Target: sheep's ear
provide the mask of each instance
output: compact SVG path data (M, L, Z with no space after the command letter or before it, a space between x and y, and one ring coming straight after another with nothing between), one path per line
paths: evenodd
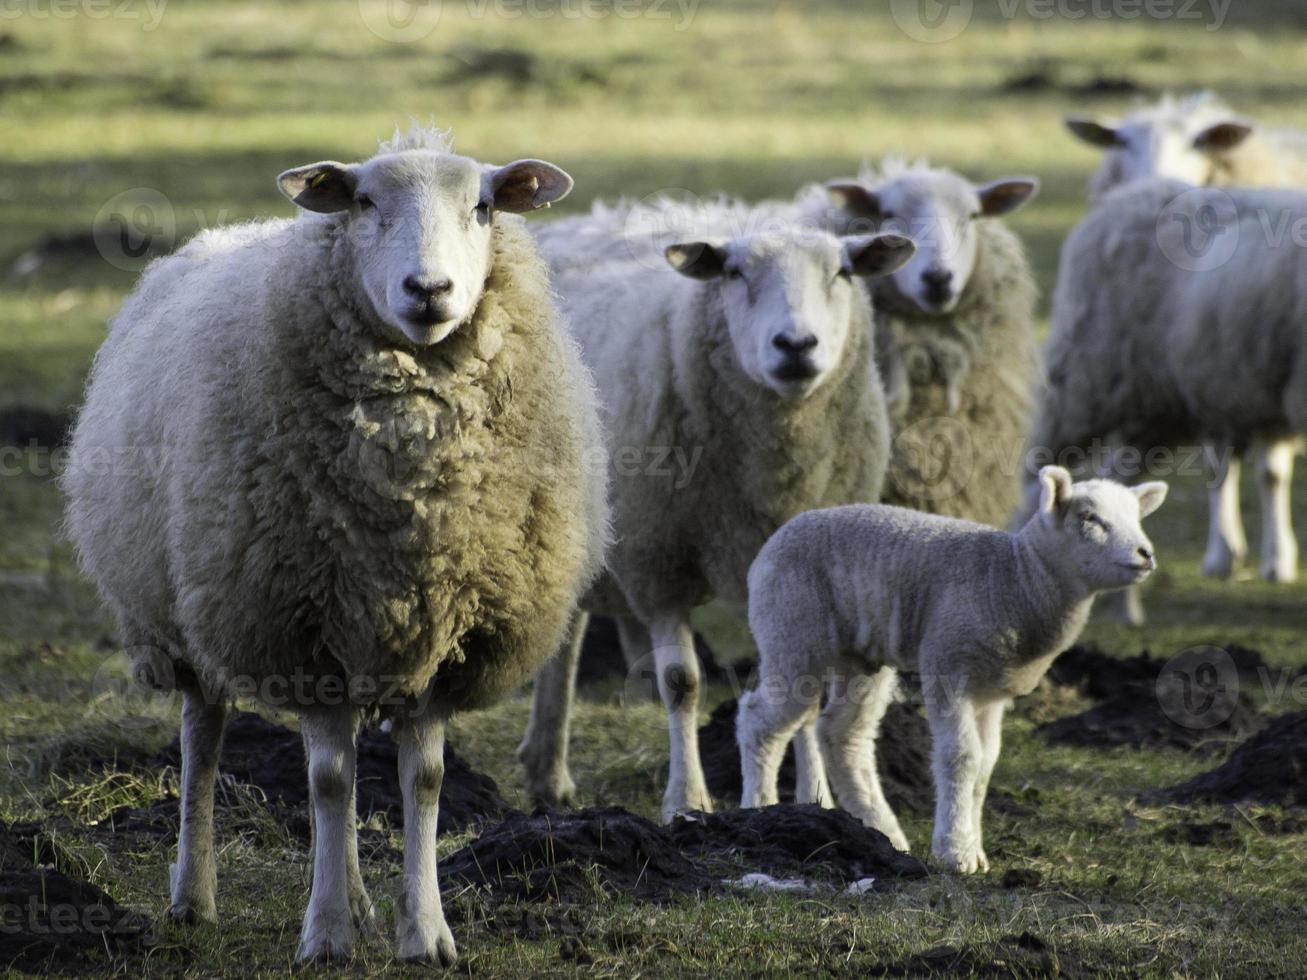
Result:
M1116 129L1104 125L1089 117L1073 115L1064 118L1064 123L1069 131L1082 141L1092 146L1104 149L1116 148L1125 144Z
M849 213L860 216L879 216L881 209L879 198L877 194L860 182L849 180L831 180L824 185L832 204Z
M1161 481L1154 481L1130 488L1138 499L1140 508L1140 518L1146 517L1158 509L1164 501L1168 492L1168 484Z
M278 185L283 194L296 204L304 209L320 213L334 213L348 209L354 200L358 179L354 167L331 161L325 161L286 171L278 176Z
M985 216L995 216L1008 214L1017 211L1032 199L1038 191L1040 185L1038 179L1033 177L1009 177L993 181L975 188L980 200L981 214Z
M1072 480L1068 471L1060 466L1050 465L1042 467L1038 475L1041 488L1039 508L1041 513L1060 516L1065 512L1072 494Z
M843 252L842 269L848 274L867 277L883 276L892 273L910 260L917 250L916 243L906 236L890 233L860 236L845 239L842 248Z
M720 277L724 274L727 254L724 246L708 242L699 241L674 244L667 247L664 252L666 259L673 269L683 275L696 280L709 280Z
M1210 153L1221 153L1230 151L1246 140L1254 130L1251 124L1237 120L1228 120L1208 126L1193 138L1193 147L1200 151Z
M575 183L565 171L547 162L533 159L523 159L487 171L483 178L485 196L494 209L516 213L522 213L548 206L568 195Z

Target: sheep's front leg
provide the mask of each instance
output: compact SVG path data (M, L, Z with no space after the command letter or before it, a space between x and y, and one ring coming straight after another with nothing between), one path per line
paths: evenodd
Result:
M795 803L814 803L824 808L833 808L834 798L827 778L817 731L817 721L820 709L819 704L814 704L793 739L795 754Z
M568 768L568 750L570 734L570 718L573 706L576 676L588 617L584 612L578 612L573 619L568 638L559 652L541 668L534 680L531 711L526 732L517 749L517 756L524 766L527 792L533 801L553 806L569 805L574 801L576 788Z
M1007 702L1001 700L980 705L976 710L976 724L981 746L980 770L975 784L973 809L974 833L980 871L988 871L990 866L984 849L982 825L985 801L991 776L1001 750L1002 724Z
M701 764L698 746L698 711L701 688L700 673L688 614L679 612L655 617L648 625L652 644L659 692L667 712L670 744L670 762L669 783L663 799L662 816L664 822L670 822L677 814L693 811L711 812L712 806Z
M355 938L350 898L350 837L356 832L350 800L355 792L355 720L351 707L315 708L302 715L302 729L307 750L308 775L313 816L313 857L311 894L302 929L297 960L340 959L350 956Z
M170 918L178 922L216 921L216 867L213 830L215 783L226 711L225 700L207 698L198 682L183 683L181 820L177 862L170 867L171 891Z
M1296 444L1294 440L1281 440L1267 445L1260 461L1259 476L1261 495L1263 533L1260 575L1270 582L1291 583L1296 581L1298 572L1298 547L1292 524L1290 496Z
M1240 509L1240 482L1241 462L1230 446L1207 443L1204 447L1208 475L1209 519L1208 541L1202 567L1202 575L1223 579L1231 577L1242 562L1248 550Z
M400 956L405 959L437 962L444 966L453 965L457 955L453 938L444 916L438 882L436 856L438 805L444 772L443 758L445 717L425 707L406 720L399 732L399 773L404 812L404 864L403 889L397 912L397 939Z
M977 782L982 768L983 748L978 726L975 707L970 699L947 690L949 677L945 677L927 686L926 694L929 720L933 739L933 765L937 799L932 848L935 857L950 869L966 874L973 873L981 868L980 843L976 836L978 819L974 814Z

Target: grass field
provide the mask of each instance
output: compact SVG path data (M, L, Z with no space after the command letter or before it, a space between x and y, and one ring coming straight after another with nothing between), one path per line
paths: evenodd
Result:
M325 158L357 159L410 117L453 128L460 150L489 161L535 155L562 164L577 180L561 214L585 208L592 199L675 188L756 197L790 194L802 182L850 173L864 156L923 153L981 179L1022 171L1042 177L1042 196L1015 218L1048 294L1061 238L1083 211L1085 182L1097 158L1062 132L1066 111L1113 113L1135 96L1102 91L1123 80L1147 95L1211 86L1247 114L1307 128L1307 10L1293 0L1234 0L1219 22L1206 3L1186 17L1099 17L1084 3L975 2L968 26L946 43L920 43L902 30L902 3L707 0L688 8L647 2L629 19L602 4L431 3L410 26L388 19L386 1L81 4L70 18L35 0L0 10L0 413L20 406L60 412L75 406L91 358L140 263L125 254L54 257L32 276L5 271L47 236L84 233L128 202L131 228L165 251L205 225L292 211L273 184L281 169ZM983 951L1004 934L1035 933L1062 956L1109 976L1298 976L1307 957L1307 836L1265 834L1251 812L1145 807L1135 795L1208 769L1213 760L1159 752L1052 748L1030 733L1037 720L1084 706L1036 699L1012 716L993 788L1032 803L1036 816L996 815L987 825L993 873L964 881L943 874L861 900L777 895L687 900L664 907L599 897L580 911L593 962L562 958L557 934L524 938L491 928L474 898L463 898L459 971L486 976L584 972L610 976L860 974L944 944ZM113 630L56 533L61 508L48 452L6 450L0 482L0 819L95 818L126 802L148 803L167 791L162 782L87 776L85 757L113 746L159 747L176 732L172 713L148 717L104 682ZM1094 622L1087 636L1113 652L1173 654L1199 644L1234 642L1261 650L1273 666L1307 665L1307 587L1200 578L1206 494L1199 476L1182 477L1151 528L1164 568L1149 588L1150 624L1141 630ZM219 928L165 928L151 956L117 965L120 973L267 976L289 969L309 881L306 853L272 827L220 840ZM621 709L608 697L581 706L573 759L583 798L655 815L667 754L658 708ZM133 907L160 919L166 906L168 847L120 853L74 831L59 837L59 860ZM493 711L458 719L450 739L518 805L526 805L512 753L528 707L521 695ZM707 608L700 625L725 659L750 653L747 631L726 609ZM1173 842L1184 822L1232 818L1234 831L1212 847ZM399 871L381 850L369 856L365 872L385 912ZM398 970L386 944L365 945L343 972L363 976ZM1003 889L999 879L1012 867L1039 872L1038 885ZM905 822L917 853L928 850L929 824ZM1307 481L1299 480L1297 523L1307 527ZM1255 488L1247 485L1245 514L1256 537ZM1269 712L1304 708L1281 700Z

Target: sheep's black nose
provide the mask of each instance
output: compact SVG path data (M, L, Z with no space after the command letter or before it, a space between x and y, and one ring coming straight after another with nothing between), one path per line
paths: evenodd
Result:
M1151 562L1154 556L1152 550L1142 546L1137 549L1137 553L1145 562Z
M779 334L774 337L772 342L774 347L783 352L791 355L804 353L818 345L818 338L812 334L800 337L794 337L784 334Z
M952 271L940 268L933 268L925 270L922 274L922 280L929 288L941 290L945 290L950 286L953 276Z
M416 299L427 300L448 292L452 289L452 281L446 277L436 280L427 277L415 276L410 275L404 279L403 286L404 290Z

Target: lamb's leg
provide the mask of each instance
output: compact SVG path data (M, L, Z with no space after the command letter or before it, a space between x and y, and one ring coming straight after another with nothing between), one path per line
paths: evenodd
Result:
M1209 528L1208 541L1202 567L1202 575L1223 579L1231 577L1242 562L1247 552L1247 545L1240 509L1240 492L1239 487L1241 462L1229 446L1206 443L1204 447L1209 481Z
M350 706L313 708L303 714L302 727L307 748L308 777L313 815L313 865L311 894L302 929L297 961L349 957L356 937L350 905L349 839L355 832L349 800L355 791L355 720Z
M198 681L187 681L180 684L184 697L181 736L182 758L181 817L177 862L170 867L171 889L170 918L179 922L216 921L216 867L213 829L215 784L227 703L220 698L207 698Z
M1271 582L1291 583L1296 581L1298 570L1298 548L1292 524L1290 497L1296 442L1292 440L1279 440L1266 445L1259 466L1263 530L1260 575Z
M795 802L800 803L815 803L825 808L833 808L834 798L827 779L817 731L817 720L820 710L820 704L815 702L793 739L796 773Z
M816 701L806 701L798 697L793 689L786 689L780 697L768 684L765 672L757 688L746 692L740 697L736 723L736 737L740 752L743 788L741 807L757 807L775 804L778 800L778 774L786 747L816 706Z
M933 741L933 765L937 799L932 848L935 857L952 870L967 874L976 872L981 866L980 845L975 835L977 820L974 814L977 781L981 771L983 751L974 705L969 699L948 690L950 678L944 677L926 685L926 700Z
M584 612L577 612L572 622L568 639L558 653L540 669L534 680L531 711L525 735L517 749L517 758L524 764L527 794L536 802L555 806L568 805L574 802L576 787L568 768L568 748L577 669L588 619Z
M983 817L985 800L990 779L1001 749L1002 723L1007 703L1001 700L984 704L976 707L976 723L981 745L980 769L975 785L973 818L979 870L988 872L989 864L983 845Z
M356 794L350 793L348 799L346 851L349 899L352 922L357 929L371 936L377 933L377 918L375 908L363 882L358 853ZM310 806L309 813L311 840L316 838L316 823L313 810ZM309 756L309 747L307 734L302 732L306 760Z
M698 811L711 812L712 806L702 769L698 746L698 711L701 692L700 674L688 612L676 612L655 617L649 625L659 692L667 711L670 746L669 782L662 805L662 819L668 823L679 813Z
M819 737L827 759L831 783L841 805L866 825L883 832L899 850L908 851L910 846L893 811L883 793L876 766L875 743L881 721L893 698L897 684L897 674L891 667L882 667L875 675L850 678L838 677L831 681L828 703L818 723Z
M403 890L397 909L397 938L399 954L404 959L428 960L446 966L453 965L457 955L453 937L444 917L437 876L436 852L438 805L444 771L443 759L445 716L427 707L407 718L399 734L399 774L404 810L404 867Z

